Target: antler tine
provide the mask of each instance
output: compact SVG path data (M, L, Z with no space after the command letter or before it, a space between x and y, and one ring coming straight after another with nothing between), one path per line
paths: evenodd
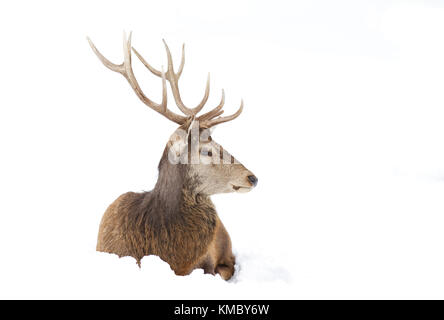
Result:
M187 118L177 114L167 109L167 98L166 79L164 71L160 72L160 76L162 77L162 103L158 104L148 98L141 89L135 77L131 64L131 32L127 39L124 32L123 40L124 62L119 65L114 64L104 57L97 49L91 40L87 38L90 45L94 52L102 63L111 70L122 74L126 78L138 97L144 104L163 115L170 120L180 125L184 123Z
M182 53L181 64L180 64L178 72L176 74L178 79L179 79L182 73L185 61L185 44L183 44L182 47Z
M167 94L166 79L164 71L162 66L161 70L162 84L162 102L163 110L162 110L164 113L167 112Z
M225 101L225 96L224 89L222 89L222 93L221 100L218 106L213 109L210 111L198 117L198 120L201 121L208 120L213 118L223 113L223 109L222 111L219 111L223 108Z
M133 46L132 49L133 51L142 63L143 64L144 64L147 69L155 75L161 77L161 71L156 70L156 69L146 62L146 61L138 52Z
M218 124L229 121L233 120L238 117L241 113L243 109L243 100L241 100L241 104L238 110L233 114L229 116L214 118L216 119L209 119L205 121L201 122L201 127L209 128ZM217 116L217 115L218 114L214 115Z
M113 71L118 72L125 76L123 63L119 65L115 64L111 62L100 53L92 41L88 36L87 38L87 42L88 40L89 44L93 51L102 63L108 68Z

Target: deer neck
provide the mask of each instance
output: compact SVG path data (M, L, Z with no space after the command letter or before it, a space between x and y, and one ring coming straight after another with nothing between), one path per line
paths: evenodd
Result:
M186 165L180 164L173 164L163 157L159 166L159 175L158 180L152 192L152 195L163 209L164 213L170 215L180 214L181 215L190 213L195 214L197 211L203 215L208 215L216 214L215 208L209 196L201 193L199 193L199 182L197 178L187 176L187 169Z

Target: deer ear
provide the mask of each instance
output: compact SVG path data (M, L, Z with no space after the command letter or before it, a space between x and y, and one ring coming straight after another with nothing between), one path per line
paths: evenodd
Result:
M213 126L208 129L209 131L210 136L211 136L216 128L216 126Z

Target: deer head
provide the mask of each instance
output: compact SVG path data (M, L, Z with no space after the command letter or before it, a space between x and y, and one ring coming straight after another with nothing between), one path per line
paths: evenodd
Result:
M231 192L248 192L256 186L258 180L255 175L240 163L220 145L211 138L211 131L216 125L233 120L239 116L243 109L243 101L235 114L222 117L225 96L223 89L220 104L204 114L198 115L208 100L210 87L208 75L204 96L199 104L193 108L186 107L181 98L178 82L183 70L185 59L183 45L181 63L177 72L174 69L171 53L165 41L164 41L168 62L167 71L156 69L146 62L144 58L131 46L131 32L128 38L124 35L123 44L124 62L119 65L112 63L101 54L88 37L89 44L101 62L108 68L123 75L127 80L136 94L143 103L163 116L179 125L168 141L163 156L159 165L159 172L171 170L172 165L180 166L188 181L194 181L195 188L197 193L208 195ZM159 104L149 99L140 88L132 69L132 50L150 72L162 79L162 102ZM168 81L176 104L183 115L176 114L167 108L167 81Z

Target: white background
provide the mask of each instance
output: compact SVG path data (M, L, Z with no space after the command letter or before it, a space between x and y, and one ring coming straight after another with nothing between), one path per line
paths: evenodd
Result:
M324 1L3 1L0 5L1 61L0 86L0 298L289 298L293 299L330 298L444 298L444 200L444 109L444 7L441 1ZM157 178L157 165L166 142L176 126L140 103L123 77L104 68L86 43L87 34L107 57L118 64L122 61L122 30L133 31L133 46L158 69L166 60L161 38L166 38L178 63L182 41L186 43L186 62L181 84L184 102L193 105L201 101L207 72L211 71L211 107L219 101L221 88L226 89L226 113L235 112L242 96L246 104L242 115L234 121L220 126L212 136L259 177L258 187L249 194L226 194L213 199L232 240L239 263L234 280L228 283L198 271L187 277L176 277L165 263L154 257L144 258L141 271L132 259L94 252L98 225L105 209L121 192L151 190ZM149 74L135 58L135 73L148 96L160 102L161 87L159 79Z

